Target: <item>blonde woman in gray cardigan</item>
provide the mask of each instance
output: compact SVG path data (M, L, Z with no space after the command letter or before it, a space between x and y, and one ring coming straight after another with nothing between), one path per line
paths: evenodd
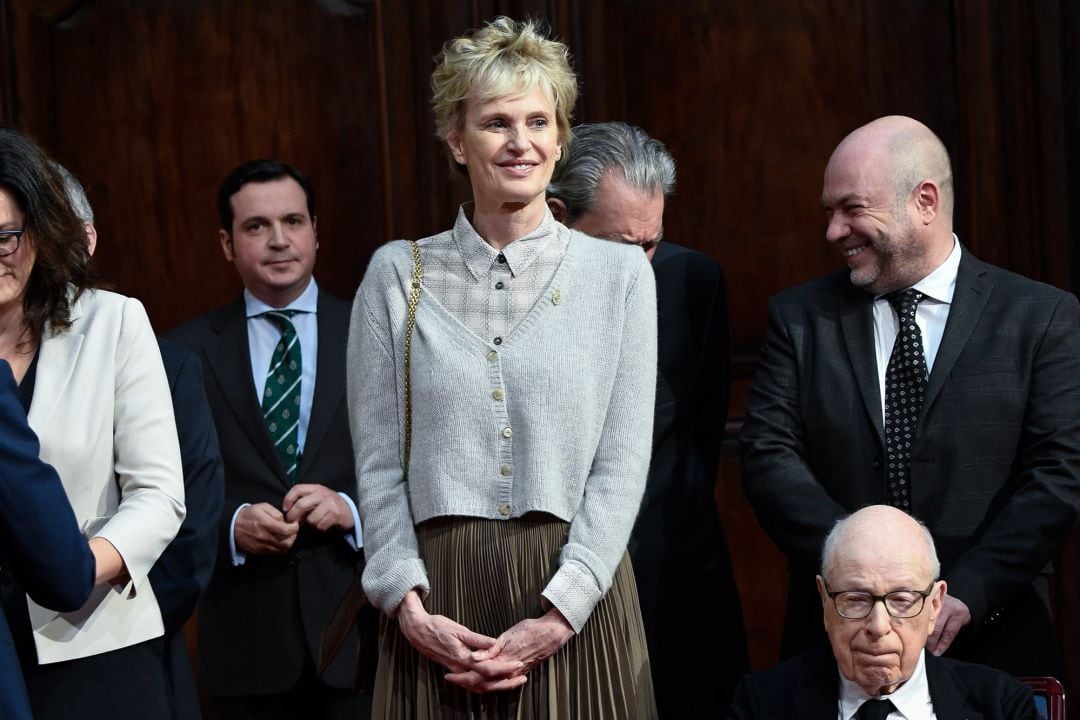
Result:
M408 295L415 267L411 243L394 241L375 253L354 302L348 354L348 391L367 564L363 581L370 600L386 614L375 694L375 717L649 718L656 714L633 575L625 549L643 491L649 460L656 366L656 307L653 275L643 252L574 233L553 219L545 204L545 188L570 138L569 116L577 96L565 45L544 38L532 24L500 19L445 45L432 81L438 130L454 163L472 183L473 202L461 208L452 230L418 241L423 277L411 340L411 452L405 473L405 365Z

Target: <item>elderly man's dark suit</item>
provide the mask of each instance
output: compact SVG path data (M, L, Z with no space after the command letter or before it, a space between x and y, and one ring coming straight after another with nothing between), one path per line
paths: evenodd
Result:
M148 576L157 598L165 629L166 649L165 666L170 689L173 720L190 720L201 716L197 690L187 650L183 629L208 585L215 565L219 525L224 499L224 470L212 414L206 398L203 370L198 356L182 347L165 340L159 340L159 346L169 383L179 439L184 477L186 515L178 533L151 569Z
M35 602L59 611L74 611L86 603L94 586L94 560L55 469L39 459L39 440L28 424L25 411L20 403L11 369L6 361L0 361L0 564L3 568L3 582L17 581ZM9 720L30 720L31 712L18 657L5 615L0 610L0 717Z
M738 688L735 701L727 717L731 720L835 720L838 714L840 680L836 660L826 647L802 654L767 671L748 676ZM1031 689L1002 672L978 665L926 654L926 676L934 712L938 720L1039 720Z
M911 510L933 533L950 593L966 603L974 617L949 653L1028 676L1060 672L1049 614L1037 591L1039 577L1076 521L1080 504L1080 307L1073 295L978 261L964 249L946 328L931 372L911 452ZM786 639L788 651L808 644L808 637L823 635L813 579L823 539L838 517L866 505L886 502L884 437L870 294L851 285L847 270L778 294L769 304L769 325L741 439L744 489L764 527L788 556L791 576Z
M641 509L629 544L646 631L658 708L661 717L690 717L705 707L726 707L740 677L748 670L742 614L714 494L721 442L728 409L729 357L729 324L724 279L719 265L707 255L663 241L652 259L657 288L659 347L657 392L652 461ZM687 613L687 598L698 598L707 610L701 613Z
M203 360L207 394L216 425L225 466L226 493L216 569L200 608L198 624L201 686L207 694L219 696L250 696L285 692L294 686L306 666L317 665L320 635L363 561L362 553L350 549L339 531L319 532L304 526L291 550L282 555L248 555L245 564L234 567L229 554L229 526L240 503L267 503L280 509L290 485L264 422L252 375L244 300L239 300L172 330L167 337L198 352ZM320 484L355 498L354 462L345 406L345 349L350 305L321 291L317 300L318 354L314 395L305 444L296 483ZM355 673L356 651L343 650L320 678L332 687L350 689Z

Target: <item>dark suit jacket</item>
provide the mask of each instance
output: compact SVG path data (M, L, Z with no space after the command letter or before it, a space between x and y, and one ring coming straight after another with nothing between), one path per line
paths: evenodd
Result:
M208 585L214 568L217 551L218 529L224 501L224 469L213 419L206 395L203 372L198 356L178 345L162 339L159 344L171 392L180 446L184 477L186 515L178 534L151 569L149 578L163 616L167 653L165 665L169 677L174 720L200 717L198 697L182 630Z
M658 304L658 381L652 459L641 509L629 543L647 637L658 709L661 717L689 717L702 707L726 707L739 678L748 670L742 615L714 493L722 437L727 416L730 357L729 326L724 279L719 265L707 255L662 241L653 258ZM687 598L698 598L708 610L699 614L686 613Z
M822 648L795 657L769 670L746 677L736 692L736 699L727 716L731 720L834 720L838 715L839 677L836 663L830 650ZM978 665L940 657L926 653L926 674L934 712L939 720L1039 720L1031 689L1004 673Z
M266 429L252 376L243 298L173 330L167 337L200 353L206 374L206 390L216 425L225 466L226 500L221 519L218 563L198 615L200 671L203 689L211 695L234 696L282 692L294 686L307 662L317 664L320 634L362 563L362 553L353 551L338 532L323 533L304 527L290 552L282 555L248 555L245 565L234 566L229 555L229 526L239 504L265 502L280 508L290 485ZM355 498L356 483L345 401L345 351L350 305L320 291L317 305L319 343L313 404L297 482L321 484ZM355 672L356 653L344 649L321 677L333 687L350 688Z
M0 361L0 566L11 573L35 602L58 611L75 611L86 603L94 586L95 563L57 474L53 468L39 459L39 441L27 422L10 367L6 361ZM0 611L0 717L18 720L29 720L31 713L13 640L4 615Z
M958 638L958 648L981 634L985 649L968 658L1001 666L1017 674L1047 675L1046 659L1056 655L1052 629L1030 587L1077 520L1080 497L1080 306L1073 295L981 262L964 249L946 328L930 377L911 450L911 513L926 523L935 538L949 592L968 604L974 621ZM820 606L812 579L824 537L838 518L863 506L885 502L884 431L874 348L871 295L852 286L846 270L782 293L770 301L768 329L741 439L744 489L765 529L787 554L791 565L789 623L820 629ZM986 647L1003 650L1001 659L985 657Z

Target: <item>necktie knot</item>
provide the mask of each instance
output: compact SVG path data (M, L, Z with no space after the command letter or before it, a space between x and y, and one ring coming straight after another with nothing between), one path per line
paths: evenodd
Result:
M900 319L904 319L913 318L917 309L918 304L926 295L912 288L891 293L886 295L885 298L890 304Z
M290 329L295 332L291 319L301 311L292 309L278 310L266 311L260 315L265 317L273 322L284 333L288 333Z
M888 699L869 699L861 706L856 714L857 720L885 720L891 712L896 709L893 703Z

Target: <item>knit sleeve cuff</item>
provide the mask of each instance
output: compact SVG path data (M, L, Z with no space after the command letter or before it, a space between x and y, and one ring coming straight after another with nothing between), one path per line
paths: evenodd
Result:
M407 593L414 589L419 591L422 599L426 599L430 590L430 586L423 561L417 558L399 561L388 566L378 567L376 563L368 562L362 577L364 590L370 602L387 615L392 615Z
M567 562L562 565L545 588L542 595L563 614L576 633L580 633L588 618L603 594L592 573L577 563Z

